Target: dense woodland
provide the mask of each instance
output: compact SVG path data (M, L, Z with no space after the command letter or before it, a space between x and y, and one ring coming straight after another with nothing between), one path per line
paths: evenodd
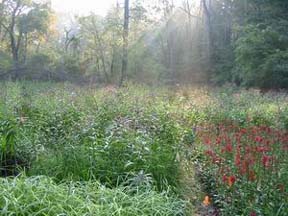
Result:
M131 80L150 84L161 83L166 84L189 83L199 83L222 84L229 82L246 87L258 87L266 89L273 89L286 88L288 84L288 32L288 2L284 0L243 0L239 1L229 0L183 0L182 5L175 6L171 0L154 0L117 2L105 17L98 16L92 13L87 16L67 16L56 14L51 8L50 4L37 1L25 0L3 0L0 4L0 75L2 79L11 79L46 80L119 84L126 80Z

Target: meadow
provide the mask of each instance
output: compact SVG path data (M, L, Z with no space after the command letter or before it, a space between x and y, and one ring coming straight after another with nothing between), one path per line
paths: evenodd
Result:
M0 163L1 167L0 190L0 211L1 215L149 215L252 215L274 215L283 216L288 215L288 100L286 92L270 92L263 94L257 90L246 90L230 86L218 88L206 87L181 87L171 89L167 87L150 87L133 84L127 84L119 89L112 86L108 87L78 86L66 83L57 83L8 82L0 84Z

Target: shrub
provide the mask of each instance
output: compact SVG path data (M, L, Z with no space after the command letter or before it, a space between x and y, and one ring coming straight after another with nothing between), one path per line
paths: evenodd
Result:
M277 22L272 25L262 23L257 25L249 25L244 28L243 35L236 41L235 57L236 66L234 69L234 80L240 80L244 86L253 87L259 87L265 89L272 89L287 88L288 79L287 54L287 46L288 42L287 37L283 31L288 25L287 21L280 21L281 25L280 26L277 19Z

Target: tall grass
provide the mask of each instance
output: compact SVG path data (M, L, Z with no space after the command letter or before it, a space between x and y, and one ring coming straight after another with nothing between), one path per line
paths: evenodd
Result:
M168 185L176 189L179 185L179 161L177 157L181 151L182 132L178 123L173 115L173 105L166 97L164 89L157 94L143 87L131 86L121 90L113 89L101 89L97 90L81 88L69 85L54 85L50 88L46 85L23 83L6 83L6 97L10 99L3 101L1 105L9 117L15 121L18 132L15 138L16 153L29 162L28 175L46 175L52 177L57 181L70 180L80 181L97 180L106 185L112 187L116 186L121 180L125 181L131 174L142 172L152 175L153 180L159 191L164 190Z
M184 215L184 207L182 202L175 198L175 193L201 203L203 197L186 193L182 190L188 190L187 185L200 189L198 182L192 178L201 171L207 177L204 183L211 193L215 192L214 197L221 191L219 202L230 204L227 193L230 189L214 183L219 180L216 175L210 175L215 164L205 167L206 162L202 140L204 134L212 140L219 135L221 127L232 125L243 128L261 127L265 125L272 129L284 131L288 129L288 96L283 92L263 95L256 90L246 90L229 87L221 88L202 88L198 89L184 88L169 90L165 88L150 88L128 84L125 88L119 89L111 87L101 89L75 86L65 83L58 84L48 83L8 83L0 86L0 114L1 170L11 154L15 161L24 162L21 164L15 163L15 175L22 168L28 177L17 178L13 180L1 179L1 185L3 192L1 203L3 214L25 215L36 215L37 211L41 215L56 215L65 212L69 215ZM224 208L223 212L233 210L235 214L246 213L253 208L247 206L250 201L245 202L238 199L241 204ZM139 183L146 182L147 178L150 186L139 189ZM271 180L267 181L268 189L262 192L265 196L269 194ZM21 191L27 191L27 196L20 195ZM264 212L258 205L257 212ZM275 209L263 206L263 210ZM264 205L270 205L267 198ZM51 206L51 213L45 206ZM194 166L199 167L198 171L194 171ZM239 206L247 209L242 212Z
M156 215L171 216L184 215L184 203L178 199L170 196L167 192L158 193L147 187L142 187L137 190L128 186L121 186L114 189L110 189L103 186L96 182L84 182L86 183L74 182L57 184L51 179L44 177L34 177L28 178L21 177L13 179L0 179L0 215L21 215L25 216L48 215L69 215L73 216L86 215L121 216Z

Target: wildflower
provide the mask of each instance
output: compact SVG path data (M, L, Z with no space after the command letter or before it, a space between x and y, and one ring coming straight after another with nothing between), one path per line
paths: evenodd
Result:
M236 166L240 166L241 164L241 157L240 152L237 152L236 156L235 157L235 164Z
M246 134L247 132L248 131L244 128L243 127L240 131L241 134Z
M249 154L251 155L248 155L246 159L247 161L247 165L248 167L254 165L255 163L255 159L253 155L254 154Z
M252 150L252 148L248 146L246 147L245 148L246 154L249 154Z
M256 212L254 211L250 213L250 216L257 216Z
M267 168L271 165L272 159L272 157L271 156L263 155L262 158L262 163L265 168Z
M248 177L249 181L255 181L256 179L256 175L254 171L250 170L249 172L249 176Z
M247 161L242 161L242 166L241 164L240 171L241 175L245 175L247 172L248 166Z
M270 150L270 148L262 146L257 146L256 149L256 151L261 153L265 152L269 152Z
M222 141L220 137L219 136L216 140L216 144L218 145L221 144Z
M211 140L209 138L205 138L204 143L207 145L211 145Z
M236 177L234 176L229 176L228 179L228 183L229 187L232 187L233 185L236 181Z
M237 132L234 134L235 138L238 138L242 136L242 134Z
M212 158L213 163L218 164L218 165L221 164L222 160L220 157L216 156Z
M222 181L225 183L228 181L228 177L225 175L222 177Z
M207 156L214 157L215 155L215 154L212 150L209 150L205 151L205 153Z
M205 206L209 206L211 202L210 203L210 199L209 196L205 196L204 201L203 199L203 203Z
M238 135L236 137L236 141L239 146L241 144L242 136L239 132Z
M272 133L272 129L269 127L267 127L266 130L267 133L270 134Z
M258 132L256 127L253 127L251 130L252 134L257 134L257 132Z
M232 152L233 151L233 147L231 143L228 143L225 148L225 151L228 152Z
M263 138L260 136L256 136L255 138L255 142L258 142L259 143L263 141Z

